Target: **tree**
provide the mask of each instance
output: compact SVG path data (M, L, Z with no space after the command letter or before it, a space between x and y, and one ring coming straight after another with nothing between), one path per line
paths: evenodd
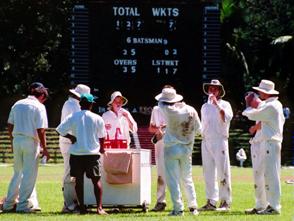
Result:
M294 35L294 0L261 0L257 1L253 0L247 0L242 3L243 11L243 23L240 27L235 29L233 34L235 37L237 46L244 52L251 71L251 75L255 78L257 82L262 78L272 79L277 83L279 88L287 90L290 83L287 79L289 79L293 73L293 69L284 67L287 66L292 65L292 61L289 64L289 60L284 60L279 64L275 62L279 46L285 47L285 45L275 45L271 44L272 41L280 36L289 35Z
M59 122L60 116L61 102L64 101L64 90L69 87L68 73L69 67L68 62L68 58L70 46L69 17L73 0L39 0L35 1L29 0L0 0L0 25L1 29L0 42L0 97L3 108L1 109L0 126L6 125L7 117L11 105L24 94L26 94L28 85L34 81L40 81L49 87L50 99L46 102L49 119L49 125L54 126Z
M294 0L288 0L224 0L226 6L224 12L229 11L228 16L223 16L224 40L224 45L230 45L230 47L224 47L225 59L234 58L230 61L224 61L225 65L224 70L234 73L238 73L243 76L243 81L245 85L245 90L248 90L252 86L258 84L262 78L271 79L276 83L281 92L283 97L287 98L287 103L290 97L290 103L293 103L293 96L289 89L294 85L293 73L294 69L290 54L294 54L293 39L283 43L272 44L273 40L277 39L278 37L288 35L293 36L294 32ZM244 65L231 65L232 61L240 64L246 61L248 68L248 73L244 72ZM227 10L229 5L231 10Z
M0 95L6 95L25 92L27 87L30 82L38 80L43 82L51 88L55 89L59 86L59 82L64 85L67 68L66 64L68 59L69 40L68 17L71 6L71 0L40 0L36 1L26 0L2 0L0 3L0 25L1 29L0 42Z

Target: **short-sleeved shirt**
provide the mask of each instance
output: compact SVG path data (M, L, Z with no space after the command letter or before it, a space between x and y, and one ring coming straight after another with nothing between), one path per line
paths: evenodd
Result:
M229 132L230 122L232 120L233 116L233 112L230 103L224 100L221 99L217 101L222 110L224 110L225 116L225 121L223 121L219 112L220 112L216 105L207 103L203 104L201 110L201 115L202 133L202 137L206 139L225 138L226 140L229 136Z
M12 134L15 138L15 136L26 136L38 140L37 129L46 128L48 127L48 123L46 110L45 106L41 103L39 101L35 96L30 95L26 98L18 101L12 106L8 119L8 123L14 125Z
M166 125L166 120L164 114L163 115L161 108L160 110L159 106L154 106L151 114L150 123L152 125L156 125L154 126L159 127L163 125Z
M70 154L77 155L100 155L100 145L99 138L104 138L106 135L105 127L103 119L98 115L88 110L83 110L72 114L63 121L60 124L56 129L56 130L60 135L64 136L70 132L77 138L77 141L71 146L70 150Z
M61 122L68 116L72 114L81 110L80 107L79 102L78 100L71 97L69 97L67 101L64 104L62 109L61 118ZM71 143L71 141L67 138L60 136L59 138L59 142L62 143ZM62 152L66 151L68 150L63 150L63 145L60 146ZM70 131L69 134L72 134Z
M201 125L200 120L197 111L193 107L188 105L183 102L180 102L173 105L165 105L158 103L167 121L167 126L165 131L164 140L165 148L174 145L181 144L186 146L192 149L194 143L196 132L200 133Z

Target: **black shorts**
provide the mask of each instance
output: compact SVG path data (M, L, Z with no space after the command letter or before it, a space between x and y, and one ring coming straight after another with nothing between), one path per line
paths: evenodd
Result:
M73 177L79 177L84 175L85 172L87 174L85 175L89 178L101 177L100 166L100 160L99 162L100 155L72 155L71 153L69 162L70 164L70 175Z

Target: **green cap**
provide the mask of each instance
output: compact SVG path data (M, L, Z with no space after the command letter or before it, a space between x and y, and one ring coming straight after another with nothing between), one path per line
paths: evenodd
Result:
M84 101L83 100L89 103L95 103L94 99L96 98L91 94L89 93L83 93L85 94L81 94L80 101Z

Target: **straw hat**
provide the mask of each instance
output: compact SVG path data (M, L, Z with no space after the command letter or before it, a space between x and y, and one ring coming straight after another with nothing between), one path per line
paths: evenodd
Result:
M271 81L267 80L261 80L261 81L258 87L251 87L255 90L260 91L266 94L273 95L277 95L280 93L273 88L275 88L275 84Z
M81 96L81 94L90 94L90 88L87 86L83 84L79 84L73 89L68 90L73 94L80 98Z
M117 97L121 97L123 99L123 103L122 106L126 105L128 101L124 96L123 97L120 91L116 91L111 94L111 98L107 105L110 106L111 106L111 105L115 99Z
M220 89L220 97L223 97L225 95L225 91L223 86L220 82L219 80L214 79L209 83L204 83L203 86L203 90L205 94L209 95L208 90L209 86L218 86Z
M173 88L164 88L160 94L158 94L155 98L157 101L171 103L175 103L181 101L183 98L184 97L176 93L176 90Z

